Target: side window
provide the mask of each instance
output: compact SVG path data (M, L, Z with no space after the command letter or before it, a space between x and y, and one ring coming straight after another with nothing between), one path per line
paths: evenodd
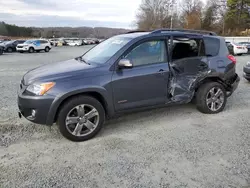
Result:
M206 53L207 56L214 56L218 55L220 47L220 41L218 39L214 38L206 38L208 37L204 38Z
M166 52L166 46L164 41L162 40L153 40L151 41L143 42L131 50L125 57L125 58L130 60L133 64L134 67L139 66L153 64L159 63L163 63L167 61Z
M173 39L172 58L173 61L185 58L197 57L201 56L205 56L205 49L203 40L198 38L193 38L195 39L190 38L186 38L174 37Z
M40 40L40 43L43 44L47 43L48 42L44 40Z

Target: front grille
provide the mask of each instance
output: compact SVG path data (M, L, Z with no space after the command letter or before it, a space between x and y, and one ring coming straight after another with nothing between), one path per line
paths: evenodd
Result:
M24 48L21 46L17 46L17 48Z

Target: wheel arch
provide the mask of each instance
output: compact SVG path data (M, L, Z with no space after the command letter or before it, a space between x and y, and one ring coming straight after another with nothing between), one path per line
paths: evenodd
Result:
M66 94L63 96L57 99L55 103L53 104L52 105L49 114L50 114L48 118L47 119L47 125L51 125L56 122L60 110L64 104L70 100L75 97L82 96L89 96L94 98L99 101L102 105L105 111L106 116L108 116L110 114L110 110L108 107L108 101L104 93L96 90L90 90L88 91L76 91Z
M226 88L226 85L221 77L217 76L209 76L211 77L207 77L201 80L196 84L195 88L195 92L197 92L198 89L204 84L210 82L217 82L221 84Z

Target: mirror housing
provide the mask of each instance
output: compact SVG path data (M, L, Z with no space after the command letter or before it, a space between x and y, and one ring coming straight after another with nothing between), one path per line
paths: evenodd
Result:
M121 59L118 64L118 67L121 69L128 69L133 67L133 65L129 59Z

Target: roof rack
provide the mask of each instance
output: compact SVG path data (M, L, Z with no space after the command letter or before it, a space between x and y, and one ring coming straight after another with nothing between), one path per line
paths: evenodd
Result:
M150 31L140 30L132 30L134 31L130 31L125 34L127 34L141 32L148 32Z
M151 34L155 34L165 32L172 32L170 31L179 32L187 32L191 33L204 34L215 36L216 36L218 35L214 32L201 30L197 30L181 29L160 29L156 30L155 29L152 33L151 31Z

